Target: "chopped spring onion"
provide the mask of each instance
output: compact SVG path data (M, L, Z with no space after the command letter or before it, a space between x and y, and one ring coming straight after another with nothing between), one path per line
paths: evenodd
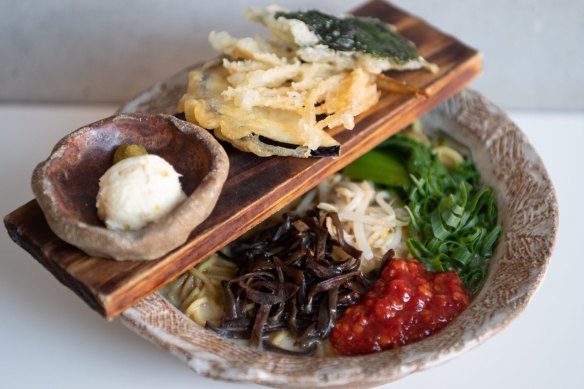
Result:
M352 178L371 180L377 184L400 188L404 193L410 220L410 236L406 242L411 255L415 257L431 271L448 271L455 268L469 292L476 293L482 284L485 276L488 260L501 233L501 228L497 221L497 211L493 189L489 187L481 186L479 182L479 173L471 159L466 157L460 160L451 157L452 164L445 165L430 147L410 137L398 134L390 138L374 150L347 167L344 172ZM447 146L441 146L441 154L448 153ZM409 175L409 180L404 179L404 171Z

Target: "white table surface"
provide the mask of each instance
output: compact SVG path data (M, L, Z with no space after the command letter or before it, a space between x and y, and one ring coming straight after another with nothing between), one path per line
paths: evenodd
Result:
M584 307L582 249L577 248L582 242L584 176L582 159L584 140L584 113L558 113L512 112L511 116L524 131L543 159L555 185L560 205L560 227L556 246L546 279L527 310L503 331L482 345L446 364L410 376L384 387L391 388L520 388L584 388ZM258 386L232 384L205 379L192 372L178 360L127 330L118 320L107 322L91 310L75 295L61 284L27 253L12 242L6 233L1 233L0 240L0 388L249 388ZM53 145L65 134L83 125L111 114L115 106L84 106L8 105L0 105L0 139L1 177L0 214L5 215L33 198L29 183L31 172L36 164L47 157Z

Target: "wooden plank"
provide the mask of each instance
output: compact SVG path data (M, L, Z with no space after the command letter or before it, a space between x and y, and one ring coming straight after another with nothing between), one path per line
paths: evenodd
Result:
M5 217L4 222L12 239L30 253L60 281L75 292L91 307L109 319L114 317L163 285L211 253L234 239L272 214L284 205L306 192L328 176L337 171L462 88L481 72L481 54L417 18L382 1L372 1L355 10L354 14L376 17L395 24L400 32L417 45L421 54L441 68L435 75L427 71L395 72L391 76L427 90L428 98L384 94L377 105L358 118L355 129L351 131L336 129L330 131L342 145L341 156L337 158L307 159L283 158L279 157L263 158L240 152L226 144L231 166L229 176L217 205L210 217L195 230L186 244L161 259L148 262L121 262L88 256L55 236L47 225L42 213L34 199ZM143 110L159 110L164 108L163 100L167 99L166 109L172 109L186 85L186 77L175 77L172 81L155 90L137 97L133 102Z

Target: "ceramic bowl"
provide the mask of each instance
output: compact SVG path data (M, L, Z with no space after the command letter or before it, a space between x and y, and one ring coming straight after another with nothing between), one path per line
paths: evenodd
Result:
M490 264L485 284L468 308L445 328L435 334L415 343L396 349L364 356L323 358L285 355L257 350L236 344L198 326L158 294L154 294L123 313L122 320L129 328L178 357L197 373L211 378L286 388L315 387L339 388L344 387L370 387L386 383L412 373L447 361L467 350L475 347L500 331L523 311L542 281L552 252L557 228L558 210L554 189L540 158L522 133L503 111L476 92L465 90L440 105L423 119L423 126L430 131L441 129L469 146L481 173L484 183L495 188L503 232Z
M122 260L150 260L162 256L185 242L192 230L206 218L214 208L229 169L229 161L222 147L207 130L169 115L137 114L116 115L88 125L68 135L57 144L49 158L37 166L33 174L32 183L33 191L50 226L57 236L91 255ZM115 231L107 229L97 216L96 199L99 187L99 179L112 164L113 153L119 145L131 143L144 145L149 153L157 155L169 162L181 176L181 185L188 198L163 218L139 230L131 231Z

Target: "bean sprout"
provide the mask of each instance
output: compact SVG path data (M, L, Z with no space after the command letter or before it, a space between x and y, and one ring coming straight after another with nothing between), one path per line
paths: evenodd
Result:
M388 250L393 249L397 257L408 257L408 251L404 242L407 235L408 215L404 208L399 205L399 200L388 191L376 191L373 185L369 182L354 182L340 174L335 174L307 194L296 209L297 212L302 213L312 205L316 205L319 209L338 213L342 223L346 241L363 252L361 270L367 272L379 267L381 259ZM331 226L327 226L331 234L335 234Z

